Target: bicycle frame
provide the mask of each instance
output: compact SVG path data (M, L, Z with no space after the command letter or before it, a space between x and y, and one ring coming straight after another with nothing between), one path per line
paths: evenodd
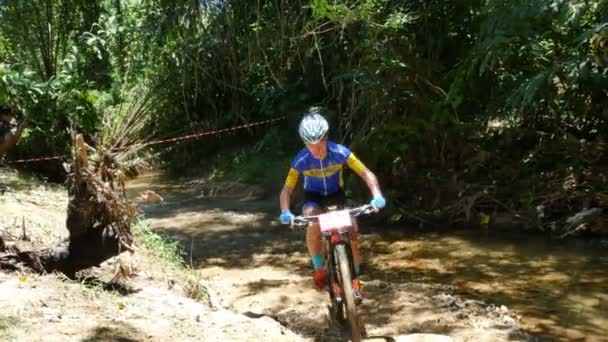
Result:
M332 305L332 318L341 322L349 321L353 341L359 341L365 333L358 314L352 292L352 276L354 272L354 265L351 246L351 237L354 218L362 214L370 213L376 210L372 205L365 205L358 208L332 211L317 216L305 217L300 216L295 218L293 224L297 226L307 226L312 223L319 223L326 253L325 263L328 274L328 284L330 300ZM338 285L338 289L345 298L334 292L334 284Z

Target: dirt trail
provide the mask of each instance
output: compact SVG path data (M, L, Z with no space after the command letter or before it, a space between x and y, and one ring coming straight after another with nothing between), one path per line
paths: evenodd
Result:
M23 277L19 279L0 273L0 302L3 306L3 314L0 318L0 340L7 341L172 341L230 341L243 340L244 335L258 341L302 341L299 337L269 318L252 319L225 309L213 310L208 306L180 295L174 291L154 285L142 286L139 282L133 292L125 296L98 290L93 287L84 287L79 284L48 276Z
M345 340L344 331L328 324L327 295L312 289L310 263L306 251L303 231L291 231L275 223L276 205L273 200L259 200L254 197L261 191L230 185L225 187L222 183L191 180L178 182L168 182L151 173L130 182L128 192L133 198L139 191L154 190L165 198L162 204L142 205L152 229L164 232L181 241L191 255L191 263L211 285L220 305L252 317L270 317L312 341ZM370 340L393 340L400 335L418 333L446 334L459 341L518 341L529 339L521 330L518 320L507 308L459 297L451 287L411 282L398 276L399 271L395 269L394 278L390 269L378 267L379 260L372 251L382 248L382 238L375 234L362 234L365 263L362 281L367 297L361 308ZM412 257L398 251L390 257L407 260Z
M222 341L304 341L300 337L269 317L252 318L208 303L204 286L195 274L151 253L141 242L140 249L133 255L125 253L81 274L76 281L57 274L39 275L26 272L0 272L0 341ZM65 222L66 218L67 192L62 186L20 179L16 172L4 169L0 173L0 184L11 184L10 188L0 197L0 236L7 246L14 244L24 248L40 248L66 236ZM119 284L111 280L119 264L128 265L129 273ZM196 296L191 295L193 289L198 291Z

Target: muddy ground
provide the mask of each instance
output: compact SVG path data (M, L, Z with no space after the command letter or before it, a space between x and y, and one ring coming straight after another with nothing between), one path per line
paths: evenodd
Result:
M163 204L141 204L151 228L180 241L186 250L186 259L191 269L179 267L158 257L159 252L142 247L133 255L124 254L82 274L76 281L57 275L36 275L28 273L0 273L0 340L15 341L267 341L347 341L346 330L328 322L327 295L312 288L310 266L303 239L304 231L291 231L275 223L276 203L271 199L259 200L262 190L238 184L201 180L168 181L151 172L129 183L129 196L134 197L142 190L155 190L165 198ZM370 340L399 341L405 334L430 333L449 335L457 341L519 341L532 339L520 329L520 320L508 308L459 295L449 286L416 281L405 276L398 269L415 265L416 254L393 249L406 241L391 241L391 253L374 253L386 248L386 240L376 233L363 232L363 246L366 259L362 281L367 297L361 308ZM23 181L14 173L3 171L1 182L13 184L0 199L0 232L4 239L23 246L42 246L65 236L66 193L63 187L34 181ZM112 279L119 264L128 265L129 274L118 282Z
M0 272L0 341L230 341L301 341L305 340L269 317L251 318L212 304L204 283L198 274L160 257L158 251L147 249L142 241L138 241L138 251L132 255L126 253L86 272L82 272L76 281L57 274L37 275L26 271L13 273ZM0 237L9 245L14 244L23 249L38 248L68 236L65 227L67 200L67 192L62 186L23 178L12 170L0 169L0 183L6 191L0 196ZM114 278L119 265L128 270L122 277Z
M277 224L275 217L277 206L276 200L265 195L258 189L193 179L169 182L160 178L157 174L149 174L130 182L129 191L131 197L144 190L154 190L164 197L164 203L142 205L151 227L181 241L192 265L215 291L222 306L251 317L271 317L310 341L337 341L346 339L343 329L328 324L327 295L312 288L310 263L304 242L304 232L291 230ZM398 269L413 264L416 257L406 247L399 251L399 241L391 243L391 262L386 262L386 254L377 253L387 246L386 238L363 227L362 245L364 256L362 283L367 297L360 309L370 338L390 339L400 335L418 333L431 333L448 335L459 341L517 341L531 339L520 328L519 319L505 307L456 295L455 289L450 286L417 282L402 276ZM423 265L430 268L434 265Z

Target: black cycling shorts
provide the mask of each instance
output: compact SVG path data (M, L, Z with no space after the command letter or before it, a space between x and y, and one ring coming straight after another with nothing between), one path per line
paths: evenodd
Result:
M343 209L346 204L346 196L343 190L341 189L334 193L324 196L320 193L305 191L304 194L304 201L303 208L314 206L319 208L323 211L327 211L331 207L335 206L339 209ZM350 239L354 241L358 239L358 226L354 226L357 228L353 231L351 231Z
M334 193L325 196L316 192L304 191L304 199L303 208L314 206L326 211L329 207L336 206L339 208L343 208L346 204L346 196L342 189Z

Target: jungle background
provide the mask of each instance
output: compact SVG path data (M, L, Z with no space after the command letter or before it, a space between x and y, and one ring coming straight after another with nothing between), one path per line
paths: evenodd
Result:
M301 113L311 105L323 105L331 124L331 139L349 145L381 181L390 203L387 219L399 221L500 224L500 215L508 215L507 225L568 233L567 217L588 209L606 208L606 137L608 117L608 1L466 0L455 2L429 0L195 1L133 0L79 1L73 0L0 0L0 101L31 121L31 127L5 161L70 153L70 131L83 133L88 144L104 151L119 151L113 155L126 168L146 161L182 173L217 172L231 178L263 186L273 196L280 188L292 157L302 146L295 133ZM178 143L141 146L152 140L213 130L285 116L272 124ZM61 181L65 176L59 160L21 165L49 179ZM352 196L367 201L369 196L355 176L347 179ZM603 219L596 217L580 231L601 232Z
M608 0L458 0L254 0L0 0L0 105L11 107L30 126L0 166L0 266L11 266L0 274L0 340L211 340L344 341L344 336L327 327L326 296L310 287L310 262L302 236L278 224L278 195L293 157L303 146L296 132L302 113L311 106L323 106L331 125L330 139L348 145L379 178L389 206L362 224L363 286L370 294L362 308L371 336L396 336L421 332L447 334L461 340L605 340L608 312L607 236L608 26ZM67 257L85 270L46 274L57 262L39 271L27 265L40 250L52 261ZM356 204L369 202L369 192L358 178L347 173L347 192ZM74 227L92 236L103 257L82 265L82 253L96 252L86 238L75 249ZM117 221L124 228L111 253L105 253ZM152 190L165 198L148 204L140 195ZM121 245L132 241L138 252L128 257ZM191 139L170 139L217 131ZM60 241L59 249L39 249ZM18 162L43 156L55 159Z

